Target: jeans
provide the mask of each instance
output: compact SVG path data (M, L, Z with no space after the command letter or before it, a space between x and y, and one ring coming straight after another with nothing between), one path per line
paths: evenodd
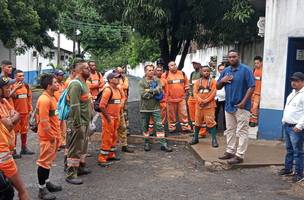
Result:
M285 136L286 150L287 152L285 158L285 167L286 171L292 171L293 167L293 161L295 161L295 171L297 175L302 176L303 174L303 137L304 131L297 133L293 131L293 127L291 127L285 124L284 126L285 132Z

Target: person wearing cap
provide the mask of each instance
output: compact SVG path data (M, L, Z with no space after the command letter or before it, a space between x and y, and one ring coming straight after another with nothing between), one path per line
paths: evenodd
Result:
M59 100L61 95L65 89L65 85L63 81L64 79L64 72L61 70L56 70L54 73L54 75L57 81L59 87L57 91L54 92L54 96L57 102L57 104ZM61 138L59 148L65 148L66 140L66 122L64 121L59 120L60 128L60 132Z
M303 158L304 154L303 150L304 132L304 74L301 72L295 72L290 78L293 91L288 95L285 106L283 114L282 122L284 127L285 143L286 150L285 163L285 167L278 173L285 176L293 174L293 164L295 167L295 174L292 179L293 182L300 182L304 180L303 175Z
M57 102L55 98L54 94L59 88L57 80L52 74L46 74L41 77L40 85L44 90L40 96L37 101L37 111L36 116L38 128L37 132L39 140L39 147L40 147L38 159L36 163L38 166L37 170L37 174L39 186L38 198L45 200L52 200L57 198L50 192L57 192L62 190L62 186L53 184L49 179L50 172L53 163L56 157L57 150L60 144L61 135L60 134L60 129L58 121L58 114L56 113L57 107Z
M189 84L189 96L187 104L188 102L189 117L191 121L193 130L195 126L195 121L196 103L196 99L194 98L193 87L197 80L198 80L201 78L200 69L201 64L200 63L198 60L193 60L192 63L194 70L190 75ZM206 137L207 131L205 127L201 127L200 130L199 135L204 138Z
M15 128L16 137L15 144L16 146L17 142L17 136L19 132L21 135L21 150L20 154L28 155L32 155L35 153L31 151L30 151L27 146L27 138L29 123L29 116L33 109L32 108L32 92L30 89L28 84L24 82L24 72L20 70L16 70L15 73L16 82L12 87L12 96L15 110L20 114L20 121Z
M149 123L152 116L155 131L156 132L156 136L159 140L161 145L161 150L167 152L172 152L172 148L168 146L161 120L160 107L160 99L156 99L156 96L162 94L162 86L160 80L154 76L154 65L146 65L144 69L145 71L145 77L139 81L140 104L140 110L142 122L142 126L144 139L144 151L150 151L151 147L149 139L150 135L149 128Z
M108 79L108 83L103 90L101 100L99 106L101 111L102 121L102 129L100 151L98 157L98 164L103 167L109 166L112 163L109 161L119 160L115 152L118 134L117 132L120 125L120 117L123 101L122 101L124 96L123 91L118 88L119 83L120 81L121 75L117 73L110 73L107 78Z
M95 100L99 92L103 87L104 86L104 82L102 74L96 70L96 62L94 61L90 61L88 62L90 69L90 76L88 80L90 92L94 100Z
M19 194L19 199L29 199L29 197L26 189L19 174L16 164L11 153L14 149L15 145L15 137L14 128L20 120L20 116L9 103L6 99L10 94L11 85L16 82L6 77L1 76L0 79L0 170L4 175L6 177L11 181L13 185L17 190ZM14 195L14 191L12 190L6 195L12 196ZM5 199L10 199L6 197Z
M86 61L82 60L78 60L75 64L76 77L69 85L67 89L68 90L67 99L70 109L69 117L67 121L67 139L66 137L67 155L66 182L77 185L84 183L78 176L87 174L92 173L90 169L86 167L86 157L88 145L89 133L89 126L91 118L92 112L90 93L89 89L86 84L86 80L90 77L90 69Z
M255 81L256 86L254 92L252 96L251 105L251 111L250 109L251 115L249 123L250 126L253 127L257 126L258 122L259 111L260 103L261 88L262 80L263 61L263 58L260 56L256 56L254 59L254 68L253 70Z
M217 89L219 90L225 87L225 108L226 124L227 128L224 133L226 137L227 146L224 155L219 157L218 159L227 160L227 163L231 165L241 163L243 162L248 145L249 124L251 101L251 97L254 91L255 85L254 77L251 69L247 66L239 62L239 53L235 50L229 50L228 57L230 65L224 69L219 78L217 82Z

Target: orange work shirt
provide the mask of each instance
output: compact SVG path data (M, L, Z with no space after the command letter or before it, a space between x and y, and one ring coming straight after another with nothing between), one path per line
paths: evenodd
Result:
M18 89L17 89L13 95L13 101L15 110L21 114L27 114L32 111L32 92L29 88L28 86L27 86L23 83L22 87ZM17 83L16 82L13 86L13 90L15 88Z
M190 89L189 88L189 81L182 71L178 70L177 71L176 73L169 72L165 72L162 76L162 78L166 80L166 87L165 91L167 100L169 102L179 102L185 99L186 94L186 90Z
M60 131L58 120L59 122L57 111L56 113L57 107L57 102L54 96L50 96L47 92L44 91L37 101L37 113L38 133L39 137L41 141L51 140L55 138L59 138L60 136Z
M166 86L167 82L166 84L166 79L162 78L159 78L162 85L162 90L165 91L166 91ZM163 99L159 102L162 103L166 102L166 95L164 91L164 94Z
M54 92L54 96L57 102L58 102L61 95L65 88L65 87L64 83L58 83L59 85L59 89L58 90Z
M200 109L209 108L214 108L216 107L216 103L215 98L217 89L216 88L216 81L213 79L206 79L200 78L199 80L195 82L193 90L194 98L196 99L197 103L197 107L202 108ZM204 103L204 106L202 107L198 104L203 103Z
M96 98L99 92L103 87L104 86L104 82L102 74L96 71L97 72L93 73L90 74L90 78L88 80L88 86L90 90L91 95L95 98Z
M260 95L261 93L261 89L262 73L262 68L255 68L254 70L255 86L254 94Z
M0 139L1 140L0 145L0 152L7 152L7 148L10 150L13 150L15 145L14 146L15 140L15 133L13 129L12 131L8 133L6 131L5 134L1 134L4 140ZM6 99L2 99L0 102L0 118L9 118L10 116L10 112L14 110L14 109L11 105ZM2 146L6 148L2 149ZM5 127L4 131L6 129ZM7 147L5 147L6 145Z
M119 118L122 105L121 106L122 100L122 96L121 92L119 88L114 88L110 86L107 86L106 88L105 86L100 103L99 107L105 109L108 114L112 117L115 118ZM112 98L111 96L112 94Z

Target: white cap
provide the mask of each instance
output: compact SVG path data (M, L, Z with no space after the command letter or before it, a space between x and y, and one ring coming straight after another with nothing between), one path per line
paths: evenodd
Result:
M201 64L201 61L198 59L193 59L192 62L193 63Z

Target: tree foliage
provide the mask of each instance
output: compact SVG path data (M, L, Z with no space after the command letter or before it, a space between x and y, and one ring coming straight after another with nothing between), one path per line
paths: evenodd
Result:
M18 46L17 50L20 52L24 52L27 47L34 47L40 51L46 46L50 47L53 45L51 36L50 38L46 31L50 30L57 30L58 28L56 20L57 20L60 11L63 10L66 4L63 0L5 0L0 0L0 39L7 48L15 48L17 44L17 39L21 39L25 43L21 46Z

